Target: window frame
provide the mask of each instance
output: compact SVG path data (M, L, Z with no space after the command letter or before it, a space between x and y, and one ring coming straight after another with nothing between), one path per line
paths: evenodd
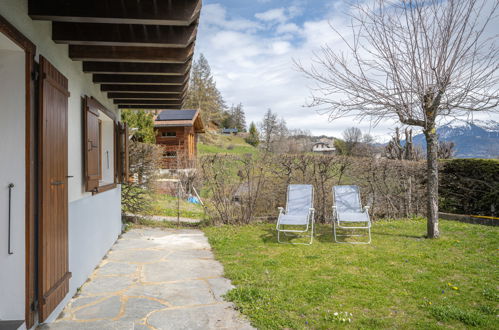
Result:
M128 131L125 125L119 122L116 114L108 109L92 97L85 96L83 99L84 120L84 145L86 146L88 139L88 128L87 121L88 111L99 118L99 110L113 121L113 156L108 158L114 169L113 182L102 182L102 170L103 166L102 145L102 120L98 118L98 139L99 149L98 156L99 178L96 188L94 183L90 188L88 182L88 150L83 147L84 159L84 171L85 191L95 194L113 189L119 184L125 182L124 177L128 175L128 140L124 138ZM121 148L124 151L120 152Z
M163 159L176 159L178 156L178 151L176 150L172 150L168 151L164 151L163 154ZM175 155L173 156L168 156L168 153L172 153Z
M161 137L164 138L176 138L177 136L177 132L175 131L162 131L161 133ZM171 134L170 133L174 135L169 135L167 134Z

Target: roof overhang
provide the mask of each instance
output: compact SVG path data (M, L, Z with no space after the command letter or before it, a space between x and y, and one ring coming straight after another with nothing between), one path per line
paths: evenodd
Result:
M28 13L32 19L52 21L52 38L56 43L67 44L69 48L69 57L76 61L83 61L83 72L93 74L93 83L100 84L102 92L108 92L108 96L121 108L140 109L161 109L167 106L172 109L180 109L183 104L188 83L202 2L201 0L171 0L167 1L147 0L43 0L28 0Z

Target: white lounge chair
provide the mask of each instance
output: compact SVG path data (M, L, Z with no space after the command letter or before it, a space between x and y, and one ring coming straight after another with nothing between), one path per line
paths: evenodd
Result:
M361 204L359 187L355 185L341 185L333 187L333 198L334 202L333 211L333 230L335 242L340 243L363 244L369 244L371 241L371 223L368 211L369 207L367 206L363 208ZM366 235L353 234L348 234L348 231L357 229L367 229L368 242L362 242L356 241L350 242L342 241L338 241L337 237L341 236L350 237L365 237ZM337 227L343 230L346 233L341 235L336 232ZM356 223L364 224L366 225L355 225Z
M280 232L284 233L287 236L294 235L303 236L300 234L310 232L310 239L308 243L294 243L290 242L290 244L303 244L308 245L312 244L314 231L314 225L313 190L313 185L293 184L288 186L286 206L286 209L279 207L279 214L276 227L278 240L279 243L285 243L280 241Z

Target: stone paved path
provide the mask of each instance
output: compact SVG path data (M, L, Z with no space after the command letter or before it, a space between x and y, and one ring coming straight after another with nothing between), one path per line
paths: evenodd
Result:
M83 286L79 294L73 298L56 322L50 324L42 325L41 329L92 329L99 330L114 329L118 330L137 329L254 329L234 309L232 304L225 302L221 296L232 288L230 281L222 277L223 271L221 264L214 259L211 249L204 234L198 230L189 230L133 229L122 236Z

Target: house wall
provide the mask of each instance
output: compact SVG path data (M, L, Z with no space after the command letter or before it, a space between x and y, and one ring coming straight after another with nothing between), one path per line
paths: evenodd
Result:
M0 320L5 319L17 320L24 319L25 265L25 246L24 242L25 222L25 210L24 206L25 194L25 155L24 151L25 135L25 101L24 86L25 82L24 73L25 53L0 32L0 155L1 159L0 164ZM8 186L10 182L15 185L12 191L11 235L12 255L8 255Z
M99 85L93 84L91 75L82 73L82 64L69 59L67 45L59 45L54 43L51 37L51 22L33 21L28 15L28 0L2 0L0 4L0 14L37 46L37 62L40 54L53 64L60 72L68 78L70 96L68 102L68 175L74 176L68 180L69 218L69 271L73 273L70 282L70 290L66 298L67 301L83 283L121 232L120 199L120 188L94 195L84 191L82 140L82 103L81 98L85 95L92 96L109 109L118 112L115 107L99 89ZM1 166L15 169L16 174L5 179L1 176L0 185L0 282L0 318L24 319L24 265L25 261L24 250L25 243L24 220L24 152L25 148L24 137L25 132L24 125L25 108L23 103L12 104L10 111L6 111L5 101L15 102L14 94L7 91L4 87L8 84L21 83L16 80L24 78L24 56L22 68L11 67L7 79L0 79L0 120L2 148L11 148L1 154L0 173L8 173ZM4 180L16 180L15 196L16 204L13 210L16 225L13 240L16 245L16 262L4 263L5 255L5 197ZM6 290L8 282L2 281L3 277L16 277L15 284ZM64 306L64 302L49 316L49 321L55 318ZM22 94L24 101L24 85L16 91ZM7 159L5 155L12 154L15 149L15 154ZM8 147L4 136L8 136ZM2 128L5 124L7 131Z
M193 127L186 127L182 126L180 127L161 127L155 128L156 134L156 144L160 145L165 152L170 151L177 151L177 158L163 158L162 164L162 168L167 169L173 169L185 167L184 163L188 160L189 151L188 149L189 145L186 140L188 133ZM164 132L176 132L177 136L175 137L163 137L162 134Z

